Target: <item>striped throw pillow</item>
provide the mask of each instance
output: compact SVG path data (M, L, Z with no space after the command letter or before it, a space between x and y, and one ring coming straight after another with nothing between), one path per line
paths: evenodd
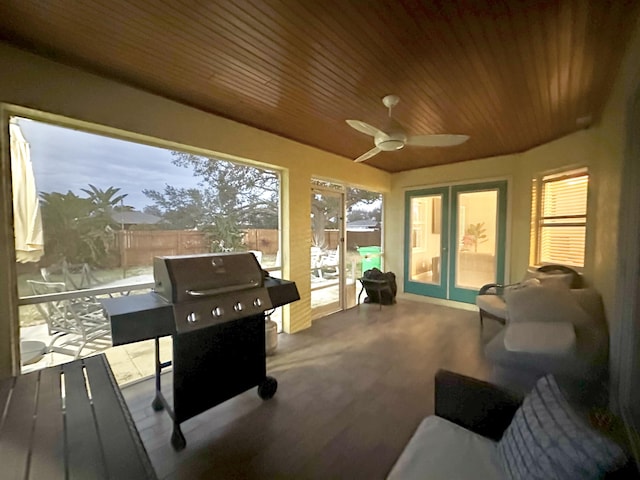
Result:
M552 375L548 375L538 380L533 390L525 399L497 446L498 459L508 479L596 479L600 478L607 472L622 466L626 460L625 452L614 442L593 429L575 413L565 398Z

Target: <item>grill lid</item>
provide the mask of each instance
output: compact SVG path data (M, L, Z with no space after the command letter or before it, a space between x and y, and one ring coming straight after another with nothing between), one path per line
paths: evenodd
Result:
M154 257L154 268L155 292L169 302L177 303L205 298L209 296L263 287L263 272L254 255L248 251L244 253L223 253Z

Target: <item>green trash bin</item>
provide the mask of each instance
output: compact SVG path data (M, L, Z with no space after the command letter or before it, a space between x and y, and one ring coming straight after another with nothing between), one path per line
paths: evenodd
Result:
M362 273L373 268L381 269L381 256L380 254L381 250L381 246L367 246L365 247L358 247L358 251L362 258Z

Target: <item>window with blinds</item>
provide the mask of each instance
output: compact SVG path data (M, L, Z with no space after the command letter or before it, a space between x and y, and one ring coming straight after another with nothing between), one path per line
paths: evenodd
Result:
M534 180L536 201L535 211L536 223L535 240L536 264L560 264L578 267L584 267L584 260L587 214L588 174L587 169L581 169L560 174L550 175Z

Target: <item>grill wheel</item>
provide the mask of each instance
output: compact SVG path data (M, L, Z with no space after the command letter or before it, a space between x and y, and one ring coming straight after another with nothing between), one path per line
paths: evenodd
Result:
M272 398L275 394L277 390L278 384L277 380L273 377L269 376L265 376L267 377L262 381L258 387L258 394L262 400L268 400Z

